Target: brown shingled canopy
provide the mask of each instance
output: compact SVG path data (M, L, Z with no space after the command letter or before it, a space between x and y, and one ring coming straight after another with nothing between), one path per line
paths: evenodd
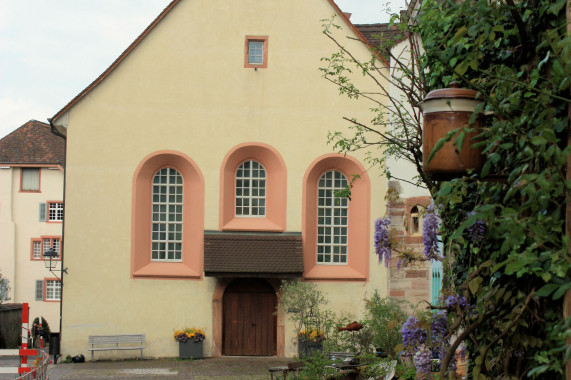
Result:
M50 125L36 120L31 120L23 125L0 140L0 164L21 165L59 165L64 166L65 162L65 140L61 137L57 136L51 132Z
M205 232L204 257L204 268L206 276L223 277L266 277L285 278L300 277L303 272L303 262L301 233L249 233L227 232Z

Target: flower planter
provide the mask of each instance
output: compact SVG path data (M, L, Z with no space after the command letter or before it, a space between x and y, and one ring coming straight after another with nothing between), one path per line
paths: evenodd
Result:
M479 128L483 127L484 123L483 115L479 115L472 126L476 131L466 134L461 152L457 152L457 147L453 145L458 135L455 136L437 151L432 160L428 163L428 157L439 140L447 135L450 131L464 126L468 126L468 122L481 100L476 99L476 91L467 89L458 88L457 83L452 82L450 88L431 91L422 102L423 118L423 165L425 173L431 173L433 180L446 180L465 175L469 169L480 172L486 159L482 154L482 149L475 149L471 146L476 142L472 139L480 133Z
M198 359L203 359L203 341L194 342L193 340L189 340L186 342L179 342L179 357L182 359L191 359L189 358Z
M322 342L316 342L298 339L298 354L299 358L310 357L314 356L317 352L322 352L323 348L323 346Z

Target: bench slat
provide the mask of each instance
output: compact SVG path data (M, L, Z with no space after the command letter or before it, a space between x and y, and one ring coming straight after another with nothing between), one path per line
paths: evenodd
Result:
M92 360L94 360L93 355L95 351L124 350L141 350L141 360L144 347L143 344L145 341L145 334L122 334L118 335L97 335L88 337L88 341L91 346L92 347L87 350L92 352ZM134 343L139 343L139 346L118 346L121 344L132 344ZM105 347L94 347L94 345L101 345Z
M89 343L92 344L116 343L120 343L124 342L128 343L135 342L145 342L145 335L107 335L105 336L89 336Z
M120 346L122 347L109 347L97 348L99 347L88 348L88 351L100 351L119 350L137 350L146 348L142 346L132 347L126 347Z

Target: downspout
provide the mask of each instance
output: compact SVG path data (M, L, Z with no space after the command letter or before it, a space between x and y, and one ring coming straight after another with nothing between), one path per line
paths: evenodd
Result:
M63 138L65 142L64 147L64 157L63 168L64 174L63 193L64 215L62 223L62 235L60 249L61 258L60 265L60 274L61 290L59 324L59 339L57 352L54 352L54 363L57 363L58 357L61 356L62 326L63 297L64 291L64 263L65 241L65 225L66 219L65 215L66 211L66 177L67 169L66 171L67 151L67 136L59 132L53 123L53 118L48 118L51 132L55 135Z

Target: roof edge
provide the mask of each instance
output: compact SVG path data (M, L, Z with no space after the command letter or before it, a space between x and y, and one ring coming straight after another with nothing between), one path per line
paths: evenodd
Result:
M82 91L76 96L50 119L50 124L53 126L57 120L60 117L82 99L93 89L105 79L126 57L154 28L181 0L173 0L155 19L129 46L106 70ZM327 0L330 4L344 21L359 38L364 43L368 46L370 45L367 40L337 5L333 0ZM374 51L372 52L388 67L390 66L386 59Z
M181 0L173 0L154 20L123 52L106 70L82 91L76 96L50 119L50 124L52 124L51 120L55 121L60 117L90 92L94 88L106 78L125 58L150 32Z
M349 19L341 9L337 5L334 0L327 0L337 12L340 16L359 38L363 43L369 47L371 47L371 44L369 42ZM375 50L371 50L377 57L380 61L384 63L387 67L391 67L390 66L389 62L376 51Z

